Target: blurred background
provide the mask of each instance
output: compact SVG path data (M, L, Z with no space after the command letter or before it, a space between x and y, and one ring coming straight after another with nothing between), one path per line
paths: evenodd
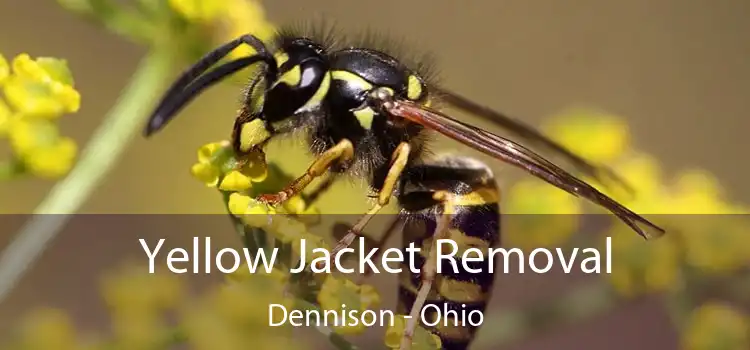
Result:
M524 1L518 0L459 2L442 0L322 1L279 0L262 2L268 22L282 24L320 16L333 20L345 34L372 29L417 45L412 48L435 54L442 84L472 99L536 125L571 108L590 107L618 117L627 123L634 146L658 160L664 174L670 175L685 169L700 168L712 174L725 190L727 202L750 203L750 166L746 161L750 82L749 2L741 0L707 1L700 0L622 1ZM147 141L138 135L79 211L88 214L217 214L225 212L217 193L198 184L188 171L195 160L195 150L205 143L228 138L237 107L241 83L234 82L213 88L191 105L161 135ZM51 0L0 1L0 52L9 60L20 53L66 58L82 97L80 112L60 119L61 132L75 139L81 150L116 100L148 49L73 14ZM83 328L96 328L103 315L102 302L94 302L101 272L129 257L142 258L134 233L68 227L0 307L0 328L8 330L35 305L65 308ZM679 348L679 338L658 302L645 296L604 314L503 345L507 349L598 348ZM31 178L0 184L0 214L30 214L55 183ZM495 293L492 308L500 313L536 290L550 290L569 283L565 278L516 276ZM343 196L357 190L350 184L340 184L319 204L322 213L353 214L367 209L367 202L348 195L345 208L340 205ZM310 161L303 148L289 142L274 145L268 153L270 159L289 146L280 165L291 173L302 171ZM0 242L10 242L23 217L5 216ZM200 226L227 244L232 244L231 227L215 229L211 220ZM520 174L501 165L495 166L503 186ZM440 139L435 148L467 151L454 143ZM187 240L177 227L164 235ZM175 59L175 74L187 63ZM489 339L478 349L496 348ZM385 285L393 285L395 279L382 275ZM479 337L490 337L491 329Z

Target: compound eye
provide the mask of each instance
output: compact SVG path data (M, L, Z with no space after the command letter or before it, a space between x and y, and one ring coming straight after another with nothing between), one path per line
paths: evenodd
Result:
M414 101L419 101L424 99L427 95L427 87L423 80L414 74L409 74L407 82L407 99Z

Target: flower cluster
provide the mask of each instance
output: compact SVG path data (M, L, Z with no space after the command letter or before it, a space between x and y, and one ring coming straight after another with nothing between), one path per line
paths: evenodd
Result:
M57 122L62 115L78 112L80 105L80 94L75 90L72 76L64 60L46 57L33 58L24 53L16 56L10 63L0 54L0 85L4 98L0 98L0 137L7 139L13 152L10 159L0 160L0 178L10 178L26 174L46 178L57 178L66 174L74 163L77 152L77 145L71 138L61 135Z
M175 13L188 22L201 26L207 26L217 28L213 33L215 41L222 42L233 39L248 33L252 33L263 41L271 39L275 32L274 27L266 18L264 9L258 1L238 0L211 1L197 0L169 0L169 5ZM229 57L239 57L251 54L252 49L242 45L231 53Z
M337 312L341 312L345 304L347 309L358 310L360 314L366 310L371 310L378 306L381 302L380 297L374 287L367 285L358 285L350 280L329 275L325 280L319 292L317 299L321 308L325 310L333 310ZM342 334L358 334L364 331L366 327L362 322L354 326L342 327L338 326L333 329Z
M52 309L42 309L29 315L8 348L20 350L55 349L83 350L106 349L167 349L181 343L187 343L192 349L241 349L252 343L262 349L273 348L306 349L289 335L290 329L283 327L269 327L268 322L267 307L258 306L273 303L292 307L292 299L284 294L289 276L279 270L268 273L230 275L227 283L219 285L199 295L189 295L187 287L176 275L165 273L148 274L146 266L127 265L122 269L109 273L104 279L102 289L111 317L112 331L109 337L92 337L78 332L69 316L60 310Z
M750 320L747 315L743 315L730 305L719 302L710 302L700 306L693 311L689 318L687 328L683 338L684 348L688 350L733 349L746 349L750 348Z
M750 225L743 217L731 214L747 213L747 209L728 201L713 175L700 170L685 170L670 178L666 177L653 156L638 151L633 147L627 125L620 117L599 111L576 109L561 114L546 124L545 129L549 135L573 151L596 163L612 165L612 170L632 186L635 193L628 193L613 184L602 185L590 179L590 182L631 209L668 230L670 234L658 240L645 241L620 222L614 223L606 232L613 240L613 257L618 263L609 278L616 290L626 295L670 290L678 285L684 268L689 267L712 273L726 273L735 271L750 263L750 239L746 234ZM577 214L583 212L581 201L555 188L534 179L519 181L509 190L507 209L513 213L538 214ZM519 246L562 245L578 228L574 215L545 215L545 219L537 219L537 226L546 226L548 230L528 224L508 231L508 243ZM509 222L525 222L512 217ZM602 208L594 208L592 212L601 213Z
M198 152L198 161L191 169L192 175L208 186L217 188L226 194L227 210L245 225L263 230L254 234L269 234L274 242L274 246L289 246L295 256L306 255L310 261L322 256L320 248L330 252L330 247L323 237L309 232L308 226L316 220L311 217L318 217L315 207L311 207L299 196L292 197L278 208L255 201L254 196L262 192L259 188L280 188L267 183L286 177L281 174L269 175L269 167L260 151L246 155L239 161L235 158L228 142L216 142L202 146ZM374 287L365 284L359 285L348 279L336 277L332 274L325 274L321 279L313 276L313 281L297 281L298 286L290 286L291 291L300 286L305 289L319 283L319 290L300 290L301 294L313 292L316 296L315 300L321 309L340 311L344 309L360 311L371 310L380 304L380 297ZM414 339L414 349L440 349L440 338L419 326ZM341 335L358 334L365 330L365 326L361 323L354 325L350 324L333 327L333 331ZM400 322L387 331L386 342L392 345L394 339L403 334L404 323ZM280 280L288 281L288 274L275 270L273 274ZM300 243L303 238L306 243L304 253Z
M606 277L615 292L622 296L630 297L646 293L661 293L678 298L705 287L712 275L727 278L730 284L744 278L742 273L750 264L750 223L744 215L749 212L748 208L730 201L714 176L700 169L688 169L671 176L665 175L654 156L636 150L630 143L631 138L625 122L618 117L598 111L574 110L554 118L546 127L548 133L570 149L594 162L613 165L613 170L633 187L634 194L625 192L611 186L599 186L600 190L612 196L629 208L668 230L667 235L655 240L645 241L619 222L613 224L603 233L612 238L612 260L616 262ZM748 348L750 340L747 316L726 304L713 302L702 305L692 311L683 334L686 349ZM531 181L522 181L510 191L511 207L524 209L528 212L548 213L551 206L561 210L575 208L572 204L563 205L559 199L545 195L531 185ZM533 234L534 230L526 230L520 240L528 244L544 244L555 238L543 239ZM565 240L563 236L555 244Z
M108 29L139 43L152 47L169 48L187 61L192 61L218 44L224 43L247 33L251 33L264 41L269 40L275 33L275 28L267 19L262 5L256 0L136 0L137 5L132 6L126 2L91 0L56 0L65 8L85 18L99 23ZM240 46L230 54L230 59L252 53L250 47Z

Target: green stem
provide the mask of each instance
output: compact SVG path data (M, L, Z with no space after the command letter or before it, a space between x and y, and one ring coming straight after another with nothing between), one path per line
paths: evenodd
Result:
M76 165L65 179L57 183L34 212L34 216L30 220L17 234L15 240L0 254L0 302L5 298L25 272L64 226L70 218L83 204L112 169L129 142L140 129L144 120L171 72L172 57L166 52L150 52L142 61L129 84L91 139Z

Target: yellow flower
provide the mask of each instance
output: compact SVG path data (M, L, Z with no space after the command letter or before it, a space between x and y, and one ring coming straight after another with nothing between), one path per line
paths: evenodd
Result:
M23 345L22 349L58 349L73 350L79 348L79 341L72 321L69 316L60 310L50 309L40 309L35 311L26 317L22 325L21 332L21 342Z
M57 127L47 120L33 120L26 118L13 121L9 131L9 135L11 146L30 172L41 177L50 178L60 177L68 172L72 166L77 153L77 146L72 139L60 136Z
M228 204L228 208L231 214L237 216L243 216L254 201L251 197L237 193L232 193L229 197Z
M252 187L252 183L257 182L262 182L267 176L267 166L262 152L256 152L248 155L240 161L235 159L229 142L223 141L209 143L200 147L197 153L198 162L191 167L191 174L209 187L217 187L221 190L226 191L245 191Z
M70 138L64 137L59 139L57 143L53 146L40 148L29 154L24 160L27 169L32 173L43 178L58 178L68 173L72 167L76 158L77 150L77 144Z
M510 246L522 248L531 248L555 246L567 241L575 232L578 227L578 216L581 212L581 205L579 199L549 184L534 179L520 181L510 188L505 209L507 214L506 219L507 241Z
M231 171L223 177L219 186L219 189L225 191L243 191L249 189L252 185L251 179L247 176L238 171Z
M726 214L728 206L722 199L723 191L715 178L711 175L699 170L692 170L681 173L678 177L673 188L673 196L670 207L672 214Z
M137 265L123 268L105 277L102 283L102 288L105 300L110 307L115 310L124 310L140 312L147 312L172 308L178 304L183 298L183 287L176 275L168 273L162 273L148 274L148 267Z
M191 168L191 173L194 177L200 181L205 183L208 187L215 187L218 182L220 171L217 167L207 163L195 163Z
M366 310L371 310L380 304L380 297L374 287L367 285L357 285L349 279L343 278L337 278L332 275L328 275L320 289L317 299L322 310L334 310L337 314L343 310L358 310L360 314ZM336 332L342 334L359 334L367 328L360 322L356 326L348 325L337 325L333 327Z
M680 271L679 251L673 240L672 236L667 235L657 240L647 241L635 234L628 228L624 226L616 226L607 236L611 237L612 247L611 257L612 265L612 271L607 276L614 289L622 295L629 297L647 293L669 290L677 286L681 278Z
M687 350L713 350L724 349L729 350L750 348L750 323L747 316L743 315L728 305L716 302L712 302L700 306L693 311L683 336L683 342Z
M213 21L226 12L227 8L225 0L169 0L170 7L186 19L190 21L205 23Z
M226 0L228 12L220 20L221 29L219 34L221 41L226 41L226 37L233 39L250 32L261 40L265 42L271 39L276 32L274 27L266 18L265 11L259 1L255 0ZM237 58L253 54L253 50L246 45L241 45L230 53L230 58Z
M125 348L152 348L164 340L163 336L168 329L162 312L176 308L184 300L183 288L176 275L169 273L161 273L149 274L147 266L135 265L128 265L106 276L102 282L102 287L104 298L111 311L112 318L113 332L116 339Z
M582 109L572 109L552 118L543 128L550 136L577 154L590 161L600 163L609 163L624 153L629 146L630 136L627 123L617 116L604 112Z
M13 113L5 102L4 100L0 99L0 137L7 135L8 130L13 119Z
M662 190L663 184L663 175L658 161L650 155L642 153L634 153L625 159L616 164L613 170L625 179L633 188L637 195L642 194L650 194Z
M238 349L250 345L263 349L281 348L286 349L304 349L290 337L288 327L269 327L269 304L280 304L290 310L293 306L293 300L285 296L283 279L277 278L275 273L271 274L248 274L236 283L222 285L197 302L186 305L183 321L183 326L189 335L188 341L191 348L208 350L219 349Z
M163 343L163 337L167 330L167 326L163 318L155 312L144 312L141 310L129 310L115 310L112 314L112 323L113 335L117 342L122 348L137 349L142 349L155 348Z
M421 326L417 326L414 333L412 341L412 349L417 350L438 350L442 348L442 343L439 337ZM399 315L394 320L393 325L387 328L385 336L385 345L390 349L400 349L400 344L404 334L407 322L403 315Z
M259 326L263 325L268 326L268 305L276 303L283 304L291 306L291 302L283 296L283 288L275 283L265 283L260 279L253 279L253 283L262 283L267 290L261 290L261 286L248 283L224 285L215 293L213 303L217 311L233 323L238 324L243 324L249 326Z
M7 77L10 75L10 70L8 62L2 54L0 54L0 85L2 85Z
M73 87L73 81L65 61L51 58L40 58L33 60L26 54L21 54L15 58L12 64L14 73L4 82L4 92L9 103L20 113L26 115L53 119L63 114L77 112L80 107L80 95Z
M745 216L729 215L681 215L675 219L676 223L674 226L678 228L675 233L681 236L685 249L685 258L688 265L712 273L723 273L732 272L747 265L750 261L750 224Z
M285 202L283 204L284 209L291 214L299 214L304 213L306 209L306 205L305 201L301 198L302 197L298 195L290 198Z
M276 213L275 209L257 201L249 196L238 193L234 193L230 194L227 206L230 212L235 216L239 218L247 225L253 227L264 228L273 223L270 216Z
M219 152L230 147L230 143L227 141L222 141L218 142L214 142L206 144L200 147L197 152L197 158L200 163L212 163L214 157L220 154Z

